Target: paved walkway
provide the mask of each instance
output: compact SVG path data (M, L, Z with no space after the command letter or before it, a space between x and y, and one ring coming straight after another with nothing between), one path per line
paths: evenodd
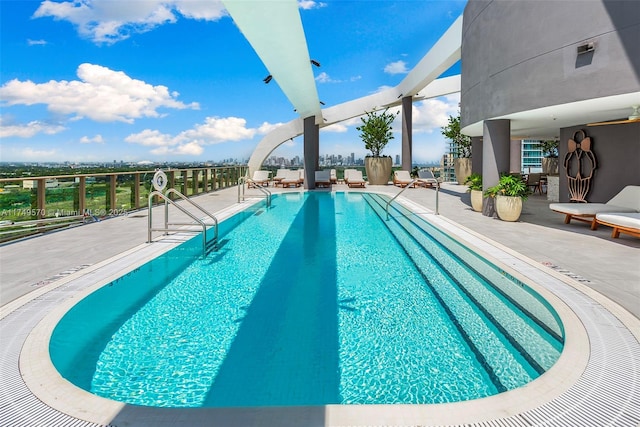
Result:
M640 319L640 239L624 235L612 240L608 226L593 231L583 222L564 224L562 215L549 211L547 198L538 195L530 197L525 203L520 222L510 223L487 217L471 210L466 187L445 183L439 193L439 211L441 215L490 238L534 260L562 271L613 300ZM147 238L147 218L146 209L127 215L0 246L0 306L36 289L42 287L66 274L103 261L145 242ZM237 188L232 188L195 197L196 201L212 213L237 203ZM404 192L403 196L432 210L436 209L435 189L411 188ZM396 194L400 189L392 186L367 186L368 190ZM156 207L154 219L161 221L162 211ZM335 191L350 191L345 185L335 185ZM247 196L259 193L255 190L247 190ZM276 191L297 191L296 189Z

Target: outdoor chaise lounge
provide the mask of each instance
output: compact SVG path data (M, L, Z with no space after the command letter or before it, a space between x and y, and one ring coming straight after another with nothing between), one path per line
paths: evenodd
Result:
M408 171L400 170L399 171L395 171L393 175L393 184L400 187L405 187L410 184L412 183L413 179ZM414 187L416 186L416 182L415 182L411 185Z
M281 180L286 177L287 172L291 170L289 169L282 168L277 170L276 174L273 179L274 183L274 186L280 183Z
M550 203L549 208L554 211L565 214L565 223L569 224L572 218L578 220L591 223L591 229L597 229L596 215L607 213L636 213L640 212L640 186L627 185L619 193L606 203Z
M418 179L417 184L421 186L427 187L433 187L433 186L438 184L438 181L433 174L431 170L425 169L418 171Z
M336 169L331 169L330 172L330 180L332 184L337 184L337 174Z
M330 187L331 185L331 180L330 171L328 170L321 170L319 171L315 171L315 183L317 187Z
M621 233L629 234L640 238L640 213L598 213L596 216L597 223L608 226L613 228L611 236L613 238L618 238Z
M247 185L249 188L254 187L257 185L264 186L268 186L270 180L269 176L271 171L262 170L254 171L253 177L249 181L248 179Z
M300 178L300 173L296 170L288 170L284 173L284 177L278 182L283 188L292 186L298 187L302 184L302 180Z
M352 170L351 172L350 170L348 177L348 182L345 176L345 181L349 187L360 187L364 188L365 186L365 182L363 178L362 172L358 170Z
M343 179L346 184L348 184L349 180L349 177L351 173L357 172L357 170L355 169L345 169L344 172Z

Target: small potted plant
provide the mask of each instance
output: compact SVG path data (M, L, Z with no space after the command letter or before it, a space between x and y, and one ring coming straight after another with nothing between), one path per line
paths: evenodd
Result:
M371 151L371 155L365 156L365 166L368 182L372 185L384 185L388 184L391 174L392 168L392 161L391 157L381 155L382 151L389 141L394 138L392 131L392 123L395 119L395 115L385 110L379 114L372 112L366 112L366 117L361 117L362 125L355 128L360 132L360 136L364 143L366 149Z
M464 184L468 186L468 192L470 192L472 209L477 212L482 212L483 206L483 186L482 175L477 173L473 173L465 180Z
M495 203L495 211L500 219L506 221L517 221L521 215L523 202L527 198L530 193L529 186L518 176L505 174L500 177L498 184L485 190L485 196L494 197Z

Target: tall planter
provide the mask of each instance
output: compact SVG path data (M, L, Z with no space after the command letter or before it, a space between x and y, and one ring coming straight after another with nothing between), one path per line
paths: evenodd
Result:
M546 158L542 158L542 170L544 174L551 175L557 175L558 173L558 159L557 157L553 158L545 157Z
M471 158L454 158L454 170L456 177L456 179L459 184L463 184L471 174L472 168L472 163Z
M520 216L522 211L523 201L521 197L511 196L507 196L497 195L495 198L495 209L498 216L501 220L508 221L517 221Z
M370 185L388 185L391 176L392 166L392 161L391 157L365 157L365 168L368 181Z

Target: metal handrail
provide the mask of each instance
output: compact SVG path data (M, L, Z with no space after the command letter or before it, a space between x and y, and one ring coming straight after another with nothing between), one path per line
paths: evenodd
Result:
M169 224L168 219L168 208L169 204L173 205L196 222L202 227L203 239L203 256L206 255L207 245L207 224L199 218L178 204L168 197L170 193L175 194L183 200L188 202L214 220L214 245L217 245L218 237L218 222L217 218L199 205L188 198L173 188L168 190L166 194L158 191L154 191L149 194L148 234L148 243L152 243L152 231L161 231L165 232L172 231L184 231L184 229L177 229L169 228L169 225L194 225L189 223L173 223ZM165 211L164 228L153 228L152 211L153 199L156 195L165 201Z
M255 188L259 190L265 195L266 199L267 209L271 206L272 193L261 185L252 179L245 176L238 178L238 203L245 200L245 194L244 183L252 182ZM240 195L242 191L242 196Z
M390 204L408 188L412 185L419 181L419 178L415 178L408 184L403 188L392 198L387 202L385 206L386 216L386 220L389 221L389 208ZM439 197L440 181L438 181L436 187L436 215L439 215Z

